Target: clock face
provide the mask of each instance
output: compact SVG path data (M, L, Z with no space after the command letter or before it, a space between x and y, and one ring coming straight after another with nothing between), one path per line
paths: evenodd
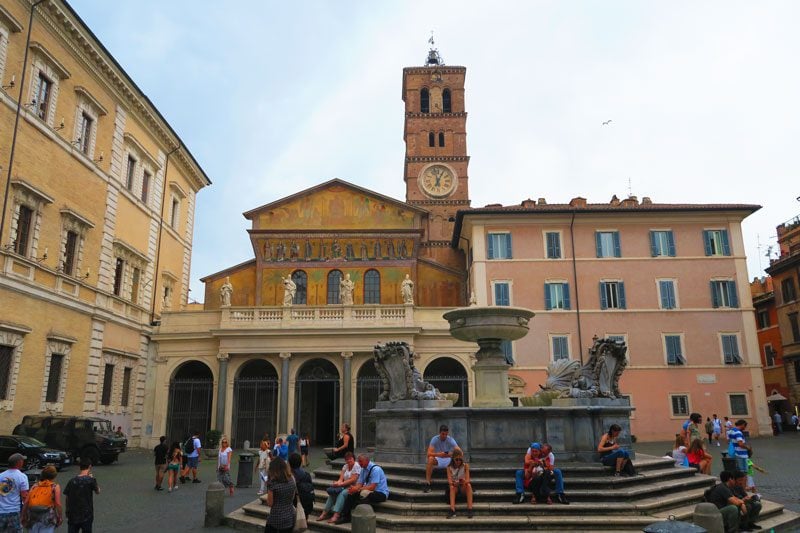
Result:
M424 192L433 197L444 197L452 193L456 185L456 178L452 170L443 165L435 164L424 169L420 177L421 187Z

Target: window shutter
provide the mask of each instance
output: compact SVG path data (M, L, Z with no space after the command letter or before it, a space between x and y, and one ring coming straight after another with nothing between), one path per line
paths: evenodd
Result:
M711 257L712 253L711 232L707 230L703 230L703 235L705 250L705 255Z
M600 282L599 284L601 309L607 309L608 307L607 299L606 294L606 283L604 282Z
M722 249L723 255L727 256L731 255L728 234L727 230L720 230L721 237L723 250Z
M614 257L621 257L621 253L620 238L619 232L614 232L613 234L614 250Z
M495 255L494 248L494 235L492 234L488 234L487 237L487 258L490 259L494 259Z
M549 283L545 283L544 285L545 305L545 309L547 310L551 310L552 308L552 297Z
M658 256L658 251L656 239L656 232L650 230L651 257L655 257Z
M730 281L726 283L728 292L728 296L730 305L730 307L735 308L739 307L738 301L738 297L736 289L736 285L734 281Z
M712 306L714 308L719 308L720 304L719 297L717 289L716 282L712 281L710 283Z
M562 286L563 291L564 307L565 310L569 310L571 308L570 303L569 284L567 283L563 283Z
M595 235L596 237L596 255L599 259L600 258L604 255L602 255L601 234L597 231Z
M668 252L670 257L675 257L676 255L676 250L674 236L673 232L671 230L667 232L668 246Z
M667 282L663 281L659 281L659 292L661 307L663 309L669 309L669 299L667 293ZM668 340L670 339L668 336Z
M626 309L626 302L625 295L624 282L621 281L617 283L618 290L619 306L620 309Z
M507 233L506 235L505 233L506 241L506 251L507 253L506 258L510 259L513 257L512 252L512 240L511 233Z

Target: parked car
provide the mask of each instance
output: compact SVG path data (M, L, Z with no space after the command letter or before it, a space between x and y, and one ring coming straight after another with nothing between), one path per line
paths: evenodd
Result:
M20 453L27 457L24 467L25 470L39 468L49 465L53 465L59 470L72 463L72 457L68 452L48 447L46 444L32 437L16 435L0 435L0 464L7 464L11 455L15 453Z
M32 437L54 448L67 451L72 454L73 458L87 458L94 464L98 463L109 464L117 460L120 453L126 452L127 444L127 438L116 435L110 421L101 418L72 416L30 415L23 417L22 423L14 427L13 434Z

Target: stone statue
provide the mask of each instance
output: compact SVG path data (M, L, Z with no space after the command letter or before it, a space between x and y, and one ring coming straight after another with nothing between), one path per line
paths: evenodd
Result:
M313 255L313 251L312 246L310 242L310 240L306 239L305 244L305 256L306 260L308 260L312 259Z
M441 400L445 399L439 391L429 383L424 381L420 373L415 367L413 361L414 355L407 342L390 342L374 345L373 356L376 369L382 380L383 389L377 400L394 402L400 400Z
M593 337L593 347L589 350L590 359L586 364L581 366L579 362L574 360L559 360L549 364L547 370L548 377L544 386L539 386L544 390L550 390L559 392L561 398L589 398L598 397L614 399L621 397L619 386L619 380L627 365L627 345L622 341Z
M325 241L321 239L320 244L320 252L319 259L322 260L326 260L327 258L327 245Z
M226 276L224 284L220 287L219 291L220 297L220 306L227 307L231 305L231 299L233 291L233 287L230 282L230 278Z
M470 295L469 306L476 306L477 304L477 299L476 295L474 291L472 291Z
M368 258L368 251L366 243L362 240L360 247L360 259L363 260L367 260Z
M332 245L331 249L332 253L332 257L336 259L341 257L341 253L342 251L341 246L338 242L338 240L334 239Z
M394 242L388 239L387 244L387 255L389 259L393 259L395 258L394 247Z
M350 275L348 272L340 282L340 300L343 305L353 305L353 300L354 282L350 280Z
M406 273L405 278L401 284L401 295L403 299L403 304L413 304L413 294L414 282L410 279L410 275Z
M290 250L290 258L294 259L298 259L299 257L299 246L295 241L291 241Z
M290 277L282 277L282 280L284 288L283 306L291 306L296 293L297 286Z
M276 247L276 260L279 261L283 261L285 258L285 246L283 242L279 241Z
M408 253L406 241L405 239L404 239L400 241L398 252L398 254L399 258L404 259L408 257Z
M264 260L267 261L272 261L272 249L269 241L268 239L265 243L264 248Z
M165 291L165 293L162 300L162 311L169 311L171 307L171 303L170 299L171 291Z
M382 258L381 249L381 245L379 240L376 240L374 244L374 249L373 251L374 255L374 259L380 259Z
M345 258L348 260L353 260L355 256L354 255L353 243L347 243L345 246Z

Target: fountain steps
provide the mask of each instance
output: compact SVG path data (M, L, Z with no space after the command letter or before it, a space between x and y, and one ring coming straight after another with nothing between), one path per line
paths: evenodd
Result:
M471 468L472 482L475 489L474 519L466 519L466 504L457 503L457 518L445 520L449 507L444 498L445 482L435 472L432 492L426 494L421 491L425 468L420 465L384 464L391 491L391 499L376 507L378 530L413 531L495 531L534 530L561 531L640 530L645 526L673 515L680 520L690 520L695 505L702 500L703 492L715 482L712 477L695 474L692 470L675 467L670 460L640 455L635 462L640 475L631 478L610 476L608 470L599 465L581 464L561 464L565 479L566 494L572 505L512 504L514 467L497 465ZM337 477L341 466L339 462L315 471L316 502L309 526L315 531L350 531L350 524L334 526L314 520L322 510L327 495L324 490ZM237 529L262 531L269 508L259 499L227 515L228 524ZM777 531L786 530L787 524L800 524L800 515L784 510L780 504L765 501L760 523L767 529L774 526Z

